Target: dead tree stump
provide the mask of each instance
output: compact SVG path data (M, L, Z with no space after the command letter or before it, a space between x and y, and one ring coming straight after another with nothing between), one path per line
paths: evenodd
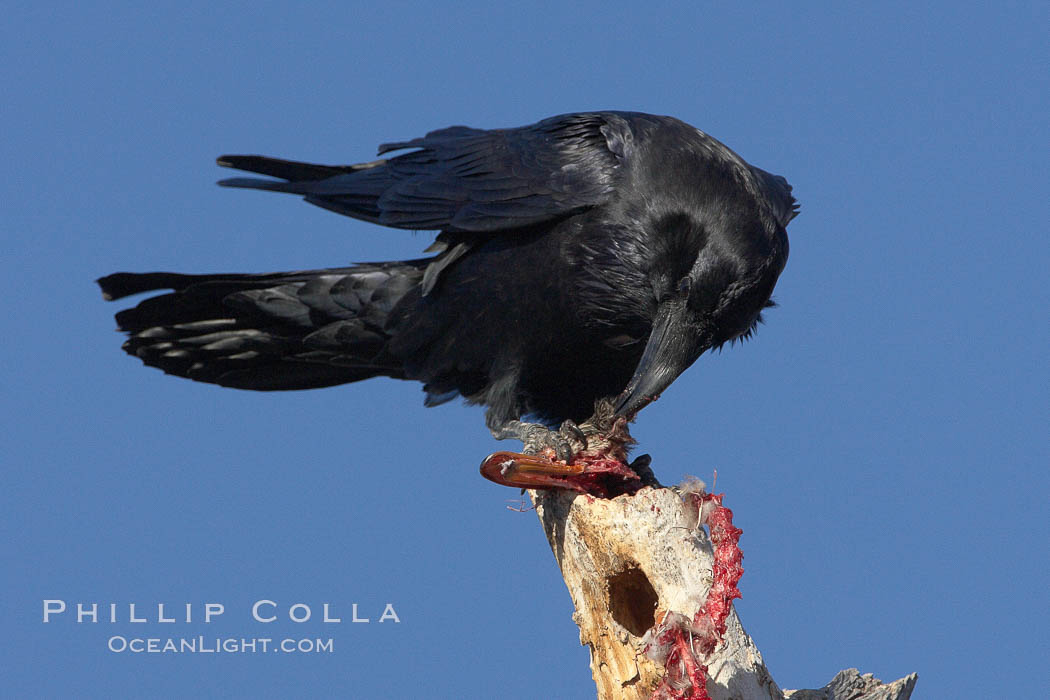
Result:
M642 700L654 696L667 670L644 653L646 632L671 612L693 619L713 582L713 546L707 533L701 526L695 499L684 498L680 489L648 486L635 493L606 500L564 490L529 491L573 602L581 643L590 647L591 669L600 700ZM841 673L822 690L781 691L770 675L755 644L732 609L725 620L726 630L718 646L700 661L707 666L706 690L714 700L837 700L907 700L915 683L915 674L887 686L852 669Z

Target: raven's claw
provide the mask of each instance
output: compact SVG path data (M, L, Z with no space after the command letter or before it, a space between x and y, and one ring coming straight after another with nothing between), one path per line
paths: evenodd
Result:
M570 436L583 445L580 449L588 444L588 437L583 429L570 419L566 419L562 424L558 432L562 436L567 438Z
M538 455L549 449L553 451L557 459L566 463L571 463L576 450L570 437L571 431L566 430L564 425L557 431L553 431L539 424L525 424L527 426L523 440L523 453L531 455ZM584 439L583 445L587 444Z
M639 456L629 467L627 463L627 446L633 442L627 430L626 420L616 415L610 402L605 401L596 403L595 414L581 425L567 419L556 432L541 425L512 420L505 421L492 427L492 433L497 439L518 438L524 443L523 454L498 452L486 458L481 465L481 475L501 485L531 489L566 489L604 498L634 493L645 485L659 486L648 467L650 460L648 455Z
M495 439L517 439L523 442L523 453L529 455L538 455L550 449L557 459L566 463L571 463L574 455L587 446L587 436L577 425L570 420L565 421L559 430L553 431L541 424L511 420L491 430Z

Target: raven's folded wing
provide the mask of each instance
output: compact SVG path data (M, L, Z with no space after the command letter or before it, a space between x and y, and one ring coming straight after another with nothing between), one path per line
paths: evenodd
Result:
M566 114L516 129L482 130L459 126L438 130L415 140L381 145L379 154L404 149L417 149L395 157L358 165L326 166L254 156L221 156L218 164L284 179L234 178L221 181L221 185L302 194L308 202L356 218L400 228L476 232L488 232L518 228L564 217L605 202L613 190L616 176L633 143L628 119L614 112Z

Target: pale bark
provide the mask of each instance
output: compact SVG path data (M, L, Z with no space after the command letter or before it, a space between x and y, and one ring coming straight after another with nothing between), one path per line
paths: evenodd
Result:
M785 691L785 696L791 700L904 700L909 698L917 682L917 674L913 673L890 684L884 684L870 674L860 674L856 668L840 671L828 685L818 690L793 690Z
M665 612L676 612L692 618L703 603L712 579L712 547L706 531L698 525L698 512L693 499L683 499L677 489L646 487L637 493L604 500L563 490L530 491L538 514L577 611L572 616L579 627L581 643L590 647L592 672L600 700L639 700L650 697L664 676L664 668L642 654L642 636ZM714 700L844 700L907 700L915 683L915 674L888 686L853 670L841 672L825 689L792 691L786 696L771 677L753 640L746 634L734 610L729 613L725 638L708 658L700 660L708 666L707 691Z

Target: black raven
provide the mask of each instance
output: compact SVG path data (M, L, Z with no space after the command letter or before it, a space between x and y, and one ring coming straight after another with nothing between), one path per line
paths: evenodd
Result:
M381 145L378 155L410 148L402 155L355 165L317 165L252 155L220 157L218 164L279 179L232 178L219 185L299 194L308 202L354 218L398 228L441 230L428 258L309 271L263 274L116 273L98 280L106 300L152 290L171 290L115 315L120 328L129 336L123 348L146 364L193 380L252 390L310 389L382 376L423 381L428 406L458 397L487 406L486 421L494 436L550 446L566 457L566 432L591 415L597 399L611 397L616 414L630 417L663 391L706 350L753 333L789 255L785 227L798 211L787 180L751 166L714 138L675 118L628 112L562 114L522 128L486 130L455 126L409 141Z

